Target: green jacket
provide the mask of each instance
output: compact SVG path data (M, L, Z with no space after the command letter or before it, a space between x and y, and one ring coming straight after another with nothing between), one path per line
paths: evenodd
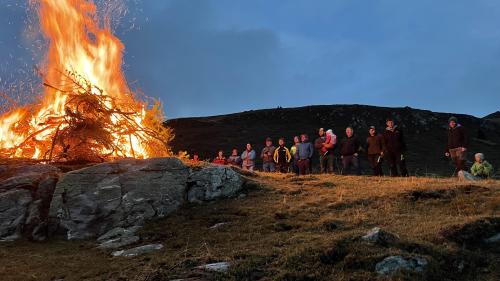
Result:
M483 177L490 177L492 174L493 170L493 166L489 163L487 161L483 161L482 163L475 162L471 168L471 172L474 176Z

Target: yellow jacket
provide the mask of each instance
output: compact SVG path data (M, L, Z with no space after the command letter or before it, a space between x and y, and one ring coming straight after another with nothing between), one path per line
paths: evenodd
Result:
M284 146L282 147L280 146L276 148L274 152L273 159L275 163L278 163L279 158L280 154L280 152L285 154L285 159L287 163L290 162L292 157L288 148Z

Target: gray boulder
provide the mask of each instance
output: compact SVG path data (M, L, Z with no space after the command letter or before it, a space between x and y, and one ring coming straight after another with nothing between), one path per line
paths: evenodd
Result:
M4 167L2 175L3 180L0 181L0 239L12 239L23 235L30 239L39 240L44 240L47 235L47 231L48 211L53 192L59 176L59 170L51 165L39 164L14 165L9 169Z
M183 204L189 202L201 202L235 195L243 188L243 181L240 175L228 167L224 166L208 165L195 170L187 166L177 158L157 158L142 160L122 160L114 162L100 164L65 174L58 182L50 208L50 217L56 218L60 227L64 229L67 239L83 239L96 238L117 227L126 228L143 225L145 221L153 218L166 216L176 210Z
M123 247L137 242L140 240L139 236L134 235L140 227L139 226L135 226L127 229L119 227L113 229L101 236L96 240L101 244L96 248L103 249L114 249Z
M219 198L232 196L238 193L242 189L243 183L242 177L232 169L225 166L217 165L211 165L198 171L192 171L188 181L187 198L189 202L200 202L213 200Z
M374 227L376 228L371 229L367 234L361 237L362 240L375 244L384 245L382 246L387 246L396 242L398 238L397 236L391 233L385 231L378 227Z
M422 257L417 257L405 258L401 256L389 256L380 262L376 264L375 271L380 275L391 275L400 271L403 270L419 273L423 273L428 265L428 261Z

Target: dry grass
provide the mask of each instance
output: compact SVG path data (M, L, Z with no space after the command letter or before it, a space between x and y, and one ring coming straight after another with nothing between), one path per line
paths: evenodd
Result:
M36 243L24 241L0 244L0 273L3 280L52 280L60 277L66 280L167 280L179 278L200 278L198 280L377 280L374 268L376 263L391 254L422 255L430 260L429 272L423 276L401 273L392 280L498 280L500 256L498 244L485 249L481 242L485 233L468 233L466 246L460 243L460 227L467 224L474 226L483 218L498 219L500 208L500 181L488 181L472 184L458 182L454 179L350 177L316 175L299 178L287 175L261 174L255 178L256 183L245 198L231 199L200 205L189 205L168 218L151 223L141 231L142 243L159 242L165 245L165 249L151 255L128 259L110 257L108 252L95 250L93 242L67 242L55 241ZM399 242L389 246L371 245L358 239L375 225L400 236ZM207 262L229 261L234 265L228 274L213 274L195 270L196 266ZM209 228L220 221L229 223L215 229ZM456 267L463 263L463 271L459 274Z

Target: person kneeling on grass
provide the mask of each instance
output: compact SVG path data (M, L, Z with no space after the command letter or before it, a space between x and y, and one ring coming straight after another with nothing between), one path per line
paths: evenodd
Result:
M475 156L475 162L471 168L471 173L461 170L458 174L459 178L465 180L469 180L473 181L482 179L486 179L492 176L493 171L493 167L490 163L485 160L484 159L484 154L480 153L476 153Z

